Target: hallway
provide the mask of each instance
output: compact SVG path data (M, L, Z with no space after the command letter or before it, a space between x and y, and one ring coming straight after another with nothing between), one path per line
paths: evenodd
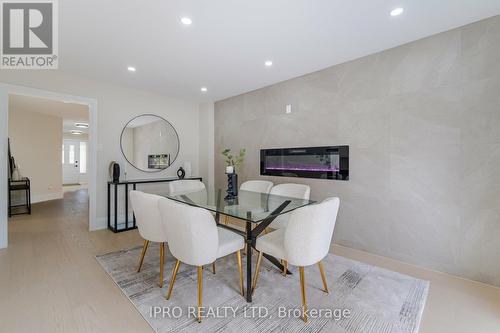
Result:
M87 189L64 193L64 200L55 200L33 205L33 214L16 216L9 221L9 247L5 250L0 251L0 291L2 295L0 302L0 332L149 332L150 328L98 264L95 259L94 255L142 244L136 231L118 234L114 234L106 230L88 233L88 202Z

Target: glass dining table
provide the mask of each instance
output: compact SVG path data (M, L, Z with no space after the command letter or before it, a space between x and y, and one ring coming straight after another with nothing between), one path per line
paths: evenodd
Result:
M314 201L255 192L247 191L239 191L238 196L232 199L226 199L222 196L226 193L220 189L216 189L172 194L163 194L164 197L189 205L206 209L214 213L216 222L219 227L227 229L243 236L247 245L246 257L246 296L247 302L252 302L252 248L254 248L257 237L267 228L276 217L290 212L298 208L312 204ZM221 216L225 216L243 221L245 224L245 230L243 230L221 223ZM264 257L281 270L285 269L278 259L264 253ZM287 269L287 275L291 273Z

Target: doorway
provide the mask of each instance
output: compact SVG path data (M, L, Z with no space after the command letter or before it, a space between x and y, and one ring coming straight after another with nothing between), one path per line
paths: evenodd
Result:
M88 166L86 175L88 184L88 226L89 230L95 230L99 228L96 215L97 157L97 101L93 99L32 88L8 84L0 83L0 160L7 161L7 142L9 126L9 95L13 94L47 99L67 103L73 103L85 105L88 111L88 135L86 143ZM8 218L7 191L0 191L0 202L5 203L0 206L0 249L8 246ZM8 177L0 177L0 187L7 188L8 184ZM0 166L0 173L6 175L8 174L7 164L2 163ZM61 168L62 142L58 145L59 153L57 160ZM59 180L62 184L62 171Z
M64 139L62 147L62 165L63 178L62 182L63 186L78 185L86 185L88 182L88 171L87 173L88 165L88 141L68 139Z
M88 128L88 106L80 104L24 95L9 94L9 140L11 154L15 162L14 175L18 178L22 177L29 180L31 187L31 202L35 204L52 200L63 199L64 194L63 185L73 185L86 183L87 165L87 134L78 126ZM16 202L17 206L24 202ZM36 209L31 211L36 214Z

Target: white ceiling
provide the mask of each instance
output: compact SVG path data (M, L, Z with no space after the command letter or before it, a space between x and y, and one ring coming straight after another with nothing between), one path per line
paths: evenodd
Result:
M470 23L488 17L500 14L500 0L250 0L143 0L139 1L65 0L60 2L60 69L86 77L188 99L213 101L225 98L314 71ZM388 12L397 7L403 7L405 11L401 16L391 17ZM185 26L179 22L184 15L193 19L193 25ZM271 68L265 68L264 63L268 58L275 63ZM126 66L136 66L137 72L129 73ZM208 92L203 94L199 91L202 86L208 87Z
M13 95L13 94L9 96L9 109L16 111L27 111L36 112L52 116L58 117L63 119L63 133L70 133L71 130L79 130L87 134L88 134L88 129L76 128L75 123L81 122L89 124L89 113L87 105L78 104L41 98L21 95Z

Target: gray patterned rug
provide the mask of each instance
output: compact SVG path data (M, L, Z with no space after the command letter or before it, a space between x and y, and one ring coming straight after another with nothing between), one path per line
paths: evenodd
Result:
M165 296L175 260L166 250L166 258L163 289L158 288L159 268L159 246L150 245L141 272L136 273L141 247L96 256L97 260L156 332L348 332L352 333L365 332L403 332L414 333L418 330L429 287L429 282L331 254L323 260L331 294L325 294L322 290L322 282L317 265L305 268L307 303L310 310L316 310L316 315L311 312L307 325L300 319L300 307L301 301L298 269L291 267L292 274L284 278L277 269L264 259L258 284L253 296L254 303L249 304L240 296L236 260L234 255L217 260L216 275L212 274L210 267L205 268L203 278L203 302L206 312L201 324L195 320L197 300L197 275L195 267L181 265L170 301L165 300Z

